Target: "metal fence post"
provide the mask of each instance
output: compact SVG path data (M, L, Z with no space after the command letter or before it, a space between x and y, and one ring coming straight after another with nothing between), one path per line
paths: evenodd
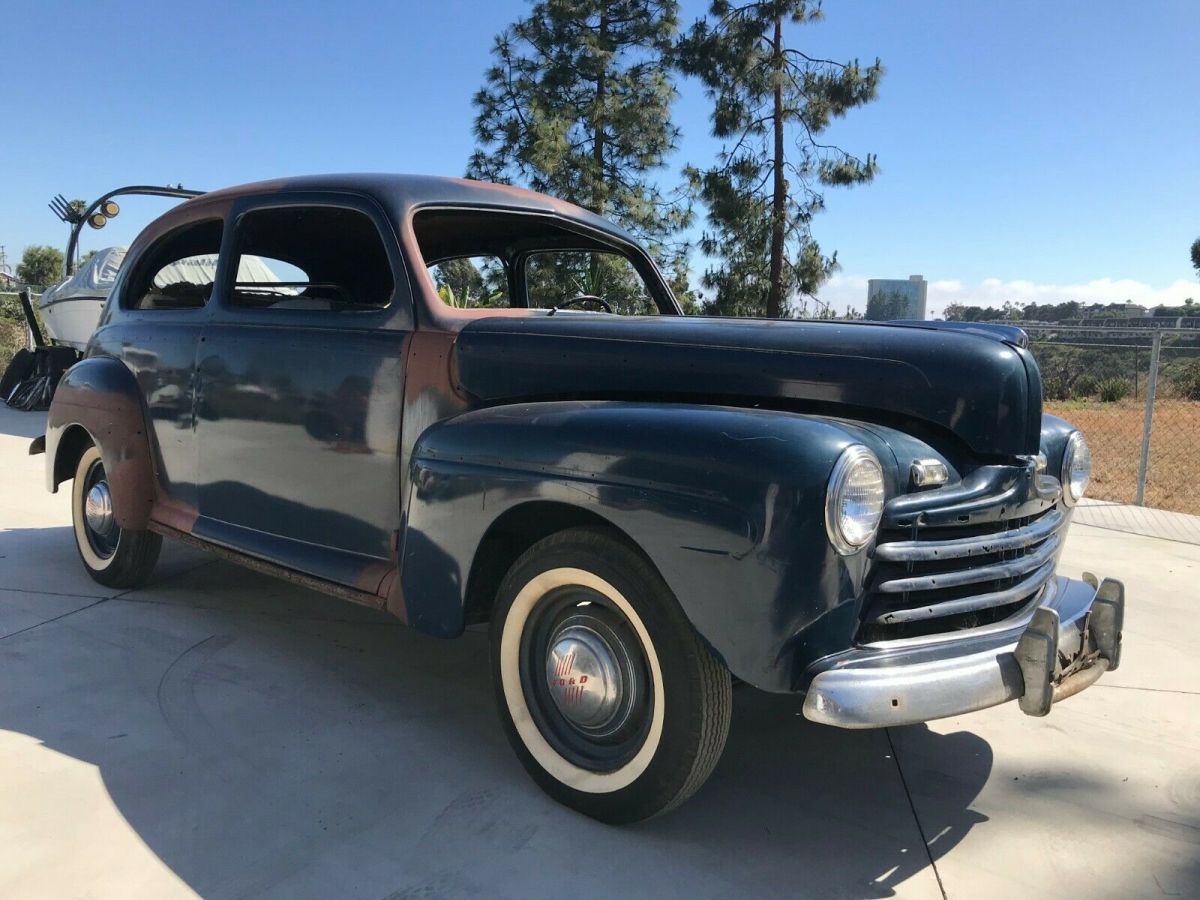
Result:
M1139 506L1144 505L1144 498L1152 429L1153 410L1158 372L1162 337L1162 330L1155 329L1154 333L1147 381L1143 432L1136 491L1135 504Z

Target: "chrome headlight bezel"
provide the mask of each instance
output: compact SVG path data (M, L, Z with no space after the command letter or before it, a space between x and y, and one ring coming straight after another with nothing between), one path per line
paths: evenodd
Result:
M1085 494L1089 486L1092 471L1090 449L1082 432L1077 430L1070 434L1064 447L1060 475L1064 502L1069 506L1074 506ZM1080 463L1083 474L1080 478L1076 468Z
M834 466L827 486L825 510L826 529L831 545L842 555L850 555L859 552L874 539L878 531L886 498L882 466L874 453L864 445L854 444L844 449ZM878 494L877 499L866 500L866 516L849 528L843 503L848 490L863 489L864 485L851 486L851 480L866 478L868 492ZM871 480L878 486L872 490L870 485Z

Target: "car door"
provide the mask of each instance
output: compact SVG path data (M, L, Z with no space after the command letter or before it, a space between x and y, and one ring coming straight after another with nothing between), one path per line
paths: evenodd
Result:
M234 207L218 293L197 354L198 535L300 571L366 591L375 591L391 557L400 524L399 446L405 349L412 326L411 299L391 230L377 208L363 197L331 195L280 194L243 200Z
M171 505L189 521L196 508L197 458L194 425L194 374L199 338L209 315L228 203L197 201L163 221L160 234L147 234L128 256L113 289L110 303L120 305L120 315L105 316L93 340L92 353L121 359L137 379L145 402L155 450L155 468L161 488Z

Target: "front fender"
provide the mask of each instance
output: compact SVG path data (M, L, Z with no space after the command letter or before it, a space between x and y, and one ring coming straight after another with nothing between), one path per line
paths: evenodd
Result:
M401 579L408 623L429 633L448 637L462 631L468 575L481 541L498 518L521 504L550 501L582 508L618 528L648 556L673 591L693 625L738 678L768 690L793 690L798 659L811 660L849 645L856 626L866 554L842 557L830 548L824 525L825 488L832 468L843 448L858 441L876 444L876 437L847 423L789 413L708 406L613 402L548 402L475 410L437 424L423 434L415 446Z
M120 361L107 357L94 357L83 360L70 368L59 383L49 408L45 440L47 488L54 493L61 482L73 476L75 459L68 459L66 454L75 452L82 433L99 448L112 494L115 520L123 528L139 530L146 527L155 498L155 471L141 389L130 370Z

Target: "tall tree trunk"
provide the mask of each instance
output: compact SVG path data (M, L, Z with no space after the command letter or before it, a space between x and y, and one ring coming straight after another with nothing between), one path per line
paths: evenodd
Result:
M605 109L607 85L606 81L608 61L603 57L596 77L595 108L593 123L593 149L594 181L592 187L592 201L593 211L600 215L605 213L606 199L604 187L605 136ZM601 54L606 54L609 25L608 13L605 11L601 13L598 27L597 46Z
M782 33L783 21L782 15L776 15L772 47L772 66L775 80L774 89L773 124L774 138L772 220L770 254L770 279L766 313L769 318L780 318L783 306L783 257L785 246L786 186L784 166L784 119L782 78L784 66Z
M592 187L592 210L599 215L605 215L606 200L604 164L605 160L605 123L606 81L608 60L602 57L596 83L595 100L595 110L593 122L593 151L594 179ZM602 54L607 52L607 41L609 26L608 14L606 9L600 14L597 45ZM590 257L589 269L590 279L589 292L595 292L598 278L599 258L594 252Z

